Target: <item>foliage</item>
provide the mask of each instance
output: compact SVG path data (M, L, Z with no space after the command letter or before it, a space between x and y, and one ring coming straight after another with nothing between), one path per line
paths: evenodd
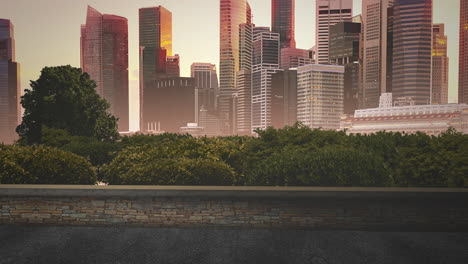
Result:
M96 176L92 165L83 158L74 154L49 147L41 146L25 147L0 145L0 184L94 184L96 181Z
M38 144L42 142L42 130L44 126L59 130L63 137L63 130L73 136L77 136L94 137L101 141L113 141L118 138L117 127L117 118L107 113L109 104L97 94L95 81L91 80L87 73L82 73L81 69L68 66L60 66L58 67L45 67L41 72L39 79L35 81L31 81L31 89L26 89L24 94L21 99L21 104L25 110L22 123L17 127L17 131L20 136L20 142L30 145L34 144Z

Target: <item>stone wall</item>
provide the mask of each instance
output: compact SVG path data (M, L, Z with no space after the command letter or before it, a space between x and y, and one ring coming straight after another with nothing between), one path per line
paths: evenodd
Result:
M84 225L119 225L169 227L222 226L254 228L304 228L327 229L392 230L463 231L468 231L468 192L464 189L402 189L380 188L315 188L221 187L168 187L98 186L62 186L0 185L0 224Z

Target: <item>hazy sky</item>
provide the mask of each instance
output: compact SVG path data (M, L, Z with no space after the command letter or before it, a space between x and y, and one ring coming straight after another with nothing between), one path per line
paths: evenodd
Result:
M126 17L129 22L129 63L130 85L130 130L136 130L138 126L138 8L161 5L173 12L173 53L181 55L181 76L190 76L190 66L192 62L209 62L219 65L219 0L0 0L0 18L10 19L15 27L16 53L16 59L21 65L22 89L29 88L29 80L34 80L38 78L41 69L45 66L69 65L80 67L80 25L85 22L87 4L92 6L102 13L113 14ZM456 102L458 77L458 38L459 16L459 0L434 0L434 23L445 23L448 37L450 64L449 102ZM307 49L315 45L315 0L296 0L296 39L297 47ZM271 26L271 0L250 0L255 24L259 26ZM354 16L361 13L361 0L354 0Z

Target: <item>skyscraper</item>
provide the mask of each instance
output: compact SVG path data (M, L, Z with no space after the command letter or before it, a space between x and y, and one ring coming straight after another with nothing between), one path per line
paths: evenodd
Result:
M246 23L251 23L251 10L246 0L220 0L220 79L220 86L218 108L220 116L224 121L224 132L227 134L232 134L232 127L234 119L232 111L233 111L232 101L233 95L236 91L236 75L240 68L239 49L240 25Z
M460 17L459 50L459 77L458 103L468 103L468 25L468 0L460 0Z
M253 33L253 48L252 83L252 130L259 129L265 129L269 126L271 126L271 79L273 74L279 70L279 42L280 38L278 33L272 33L268 27L255 27Z
M431 104L448 104L448 79L449 59L447 56L447 37L445 34L445 28L444 24L434 24L433 27L432 59L432 91Z
M216 108L216 96L218 92L218 83L216 69L216 65L209 63L192 63L191 68L191 77L194 78L194 84L197 90L196 106L197 110L196 115L196 122L199 122L198 117L199 113L203 107L207 114L213 115Z
M352 14L353 0L316 0L316 34L317 56L317 64L329 64L329 31L331 26L337 23L342 22L352 22Z
M236 134L241 135L249 135L252 133L251 124L251 119L252 81L252 75L253 29L253 23L245 23L240 25L240 45L239 43L240 51L240 66L236 76L237 80L235 99L235 115L236 119L235 122Z
M129 131L129 100L128 67L128 24L127 19L119 16L102 14L90 6L88 6L86 24L81 26L81 67L83 71L89 74L91 78L96 82L96 89L99 95L108 101L110 105L110 113L119 118L118 127L118 131Z
M271 17L272 23L271 22L272 32L280 34L280 48L296 48L295 35L295 0L272 0L272 13Z
M400 97L410 97L419 105L431 103L431 73L432 63L431 59L432 51L432 0L396 0L394 6L393 65L393 83L392 92L394 101Z
M329 56L332 64L345 66L344 83L344 114L353 114L356 109L358 109L359 75L359 57L360 43L361 23L345 22L341 22L330 27L330 37Z
M343 97L344 75L344 66L328 65L306 65L297 68L297 120L311 128L319 128L331 130L339 129L340 125L341 116L343 113Z
M19 63L15 62L15 50L14 27L10 20L4 19L0 19L0 143L12 144L17 137L15 130L20 121L21 110L20 107L20 72Z
M166 61L168 56L172 56L172 13L168 10L161 6L139 9L139 42L140 78L140 130L144 131L148 128L145 124L145 104L154 104L145 97L145 88L149 89L154 85L156 80L167 77Z
M272 75L272 99L271 122L271 126L275 128L282 128L287 125L290 126L297 122L297 69L289 69L287 70L281 70L277 72Z
M392 91L392 79L393 29L393 0L363 0L362 5L362 46L361 83L359 95L359 108L371 108L378 107L380 95Z
M309 64L313 64L315 62L311 55L312 55L310 51L309 50L293 48L282 48L280 51L280 68L286 70Z

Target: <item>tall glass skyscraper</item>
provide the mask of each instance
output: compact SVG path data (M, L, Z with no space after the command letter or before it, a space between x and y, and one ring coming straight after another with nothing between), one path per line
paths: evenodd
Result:
M140 131L146 131L148 126L144 118L145 113L151 108L149 98L145 98L145 89L149 89L154 86L157 80L168 77L167 74L166 61L168 56L172 56L172 13L168 10L161 6L139 9L139 41L140 81ZM174 62L169 64L174 66Z
M268 27L255 27L253 31L253 52L252 75L252 130L259 129L265 129L269 126L271 126L272 80L272 75L280 70L279 67L279 60L280 50L279 45L280 38L278 33L272 33Z
M459 82L458 99L458 103L468 103L468 0L460 0L460 22L459 45Z
M320 64L329 64L329 35L330 27L335 24L342 22L352 22L352 14L353 0L316 0L316 31L317 63Z
M445 34L445 24L434 24L433 27L432 62L432 91L431 104L448 104L448 84L449 76L448 72L449 66L449 59L447 55L447 37Z
M15 130L20 121L21 110L20 109L20 71L19 64L15 60L15 52L14 27L10 20L4 19L0 19L0 143L12 144L17 137Z
M431 100L431 73L432 63L431 59L432 55L432 0L396 0L394 6L394 24L393 47L393 83L392 92L394 101L402 97L412 98L418 105L430 104Z
M224 120L224 133L229 134L233 133L232 127L234 123L233 107L232 102L233 96L236 91L236 75L240 68L240 46L240 25L246 23L251 23L251 10L246 0L220 0L220 75L220 87L218 103L218 111L220 115L220 118Z
M280 48L296 48L295 33L295 0L272 0L272 13L271 18L272 20L271 25L273 33L280 33Z
M361 77L362 77L359 94L359 108L371 108L378 107L381 93L388 93L392 91L392 80L393 28L393 0L363 0L362 5L362 54Z
M81 26L81 67L83 71L89 74L91 78L96 82L96 89L99 95L108 101L110 105L110 113L119 118L118 127L118 131L129 131L129 100L128 67L128 23L126 18L113 15L101 14L89 5L85 24Z

